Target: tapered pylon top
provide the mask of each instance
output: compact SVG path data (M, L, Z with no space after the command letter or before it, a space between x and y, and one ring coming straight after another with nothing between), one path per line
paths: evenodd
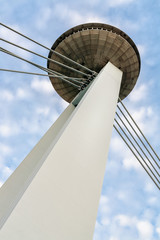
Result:
M88 24L83 24L70 29L61 35L55 42L51 49L62 54L80 64L98 73L106 64L109 61L117 67L123 71L123 77L120 92L120 98L123 99L129 94L135 85L140 71L140 56L136 46L129 36L119 29L110 25L99 23L86 23ZM60 79L54 77L50 77L53 86L59 95L66 101L71 102L78 93L80 91L66 82L64 82ZM81 74L73 71L50 61L47 62L48 68L65 75L70 77L79 78L87 78L86 75ZM92 74L80 66L77 67L73 62L70 62L66 59L62 58L54 53L53 51L50 51L49 56L52 59L77 69L87 74Z

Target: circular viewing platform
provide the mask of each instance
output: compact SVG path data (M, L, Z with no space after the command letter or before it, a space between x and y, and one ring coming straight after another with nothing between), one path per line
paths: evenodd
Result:
M131 92L135 85L140 71L140 56L137 47L129 36L119 29L110 25L99 23L87 23L72 28L67 31L60 36L55 42L51 49L62 54L80 64L98 73L109 61L117 67L123 71L123 75L120 92L120 98L123 99ZM75 97L78 94L79 90L67 83L58 78L54 77L50 77L53 86L57 92L62 98L68 102L71 102ZM81 74L77 73L48 60L47 65L48 68L55 71L65 75L69 77L80 78L84 77ZM54 53L55 52L50 51L48 57L52 59L79 70L85 73L89 74L89 72L62 58Z

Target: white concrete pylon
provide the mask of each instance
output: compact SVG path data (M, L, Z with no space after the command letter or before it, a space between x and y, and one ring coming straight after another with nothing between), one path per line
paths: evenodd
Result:
M100 72L76 108L71 103L36 146L5 183L0 190L0 223L2 227L0 234L0 239L7 240L54 240L91 240L93 236L99 201L104 176L108 150L112 131L113 124L122 76L122 71L109 62Z

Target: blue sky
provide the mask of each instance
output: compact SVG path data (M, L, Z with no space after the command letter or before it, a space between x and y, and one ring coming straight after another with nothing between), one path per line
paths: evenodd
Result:
M79 0L75 1L71 0L63 1L52 0L38 1L25 0L5 1L1 0L0 17L1 22L14 28L49 47L51 47L54 42L63 32L76 25L88 22L102 22L116 26L128 34L136 44L140 52L141 58L141 72L135 88L124 102L143 131L158 153L160 153L160 101L159 97L160 85L160 1L139 0ZM100 202L97 218L94 236L94 240L156 240L160 239L160 221L159 192L137 161L124 144L115 131L113 131ZM52 87L48 78L31 76L12 73L0 72L0 184L2 185L27 154L51 125L57 118L67 105L56 93ZM22 62L0 52L0 68L5 68L36 72L40 71L26 63ZM48 52L42 48L10 32L4 28L0 26L0 34L5 38L39 53L48 56ZM46 67L46 61L30 54L16 49L16 53L28 59ZM13 48L1 42L1 45L14 52Z

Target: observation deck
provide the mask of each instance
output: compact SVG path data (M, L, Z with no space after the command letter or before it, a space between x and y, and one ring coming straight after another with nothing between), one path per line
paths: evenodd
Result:
M64 55L68 58L80 64L78 67L73 63L59 56L52 51L50 51L48 57L63 64L67 65L73 68L77 69L85 74L89 75L94 76L94 74L88 71L82 67L80 65L88 68L94 72L99 73L100 71L109 61L117 67L123 71L123 76L120 91L119 97L123 99L131 92L135 85L140 71L140 56L137 47L129 36L119 29L110 25L106 24L98 23L87 23L72 28L62 34L55 42L52 47L52 50ZM68 102L71 102L79 92L80 90L56 77L50 77L51 82L54 88L61 97ZM83 78L82 82L83 81L87 80L87 76L71 70L52 62L48 60L47 65L48 68L55 71L72 78Z

